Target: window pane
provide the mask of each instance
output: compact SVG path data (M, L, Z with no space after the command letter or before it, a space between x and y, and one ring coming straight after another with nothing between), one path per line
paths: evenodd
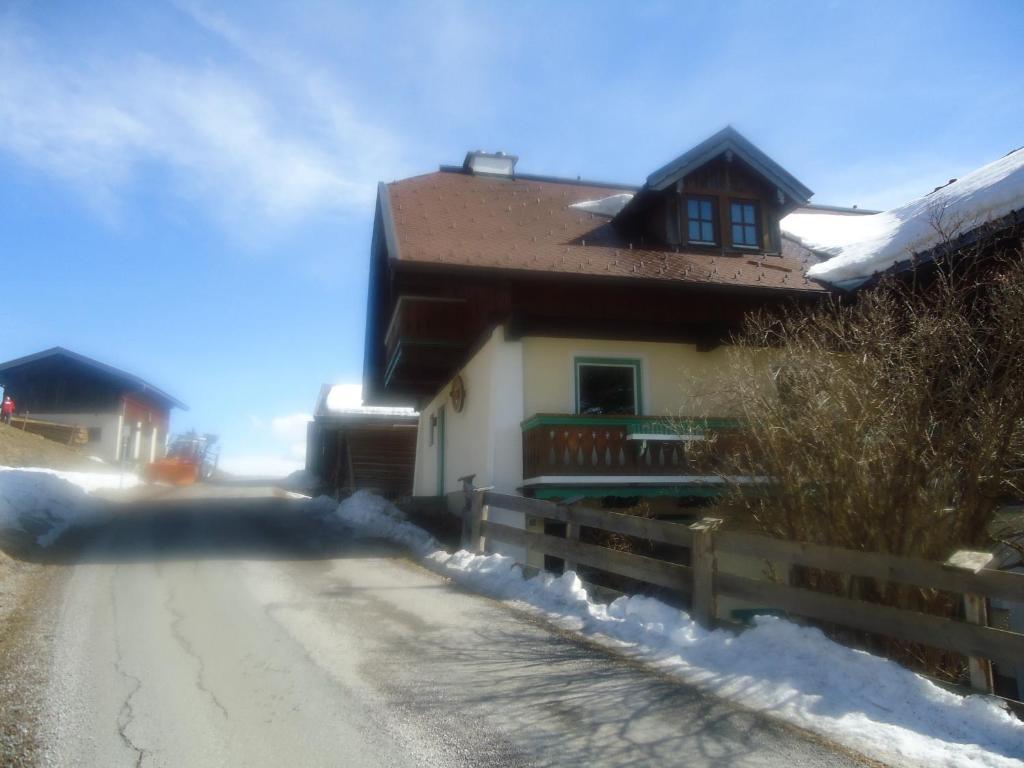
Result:
M700 201L701 214L701 218L708 221L712 220L712 214L711 205L710 201Z
M731 220L734 222L742 222L743 210L743 206L737 203L731 203Z
M701 226L702 235L701 239L706 242L714 242L714 237L713 228L712 224L708 222L704 222Z
M752 245L757 245L757 236L756 227L752 226L744 226L745 234L745 244Z
M755 214L755 209L753 205L744 206L744 223L751 224L755 224L754 212Z
M699 208L698 201L694 199L689 199L687 202L688 219L695 219L699 218Z
M734 244L745 244L743 237L743 229L742 225L736 224L732 224L732 236Z
M614 366L609 365L581 364L578 368L578 386L579 414L590 414L631 415L636 414L635 367L630 365Z
M700 240L700 222L692 219L689 222L689 230L688 237L690 241Z

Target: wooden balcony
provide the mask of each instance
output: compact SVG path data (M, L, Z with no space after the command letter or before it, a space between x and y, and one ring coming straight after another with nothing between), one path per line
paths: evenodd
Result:
M726 470L722 458L736 445L738 423L735 419L709 418L695 421L693 427L680 432L664 417L638 416L593 416L562 414L538 414L522 422L523 444L524 490L554 485L627 486L687 485L722 486L721 473Z
M386 354L385 387L392 392L420 394L433 394L451 375L454 368L464 355L470 342L471 330L468 322L465 300L429 297L401 296L397 300L385 338Z

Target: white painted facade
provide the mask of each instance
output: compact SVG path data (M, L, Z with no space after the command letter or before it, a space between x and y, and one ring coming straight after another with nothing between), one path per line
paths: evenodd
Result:
M460 491L459 477L474 473L477 486L492 486L500 492L515 493L523 486L521 421L540 413L571 414L576 408L574 361L579 358L628 359L640 362L642 414L674 417L688 404L698 404L718 415L730 415L724 400L717 402L712 383L726 365L726 349L700 352L691 344L529 337L513 341L505 340L503 328L494 329L488 339L460 372L467 392L464 410L456 414L449 399L450 381L420 412L414 487L414 495L438 495ZM442 420L444 427L444 482L438 480Z
M519 494L524 485L521 422L539 413L568 414L575 412L575 361L580 358L638 360L641 366L641 414L674 416L684 407L710 408L718 415L729 415L724 403L715 401L713 386L708 386L725 367L727 351L723 348L700 353L693 344L530 337L506 341L503 327L495 329L460 372L467 393L462 413L456 413L449 396L451 381L420 411L413 494L418 496L447 495L449 505L456 508L463 503L459 478L473 473L476 486L490 486L502 493ZM493 509L488 511L491 520L521 528L527 523L522 514ZM498 549L522 560L524 553L518 548L502 546Z
M110 463L117 463L123 460L128 463L149 463L162 456L165 448L166 434L155 425L137 422L133 423L125 421L122 408L115 411L88 412L30 413L30 418L45 421L82 427L90 430L91 441L82 449L87 455L94 456Z

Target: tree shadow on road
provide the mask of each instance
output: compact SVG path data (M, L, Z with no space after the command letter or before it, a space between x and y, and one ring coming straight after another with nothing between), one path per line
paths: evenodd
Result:
M458 633L417 633L414 639L393 636L380 657L401 658L413 649L399 646L413 644L418 665L403 670L382 661L378 682L396 705L413 718L434 721L440 726L474 730L480 751L475 756L478 765L603 765L636 768L643 766L741 767L745 766L868 765L859 758L844 754L817 737L721 700L571 635L529 626L529 619L519 631L482 620L475 630ZM501 723L501 729L480 730L476 723ZM529 754L522 754L520 745L529 745Z

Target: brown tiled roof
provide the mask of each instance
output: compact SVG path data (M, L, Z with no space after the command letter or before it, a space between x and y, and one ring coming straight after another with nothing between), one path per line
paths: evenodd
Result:
M728 285L758 288L821 291L825 288L805 278L804 270L816 261L812 253L784 237L781 256L711 254L629 242L605 218L570 208L570 204L634 190L582 183L479 176L459 172L441 171L387 184L399 261L440 265L678 281L682 283Z

